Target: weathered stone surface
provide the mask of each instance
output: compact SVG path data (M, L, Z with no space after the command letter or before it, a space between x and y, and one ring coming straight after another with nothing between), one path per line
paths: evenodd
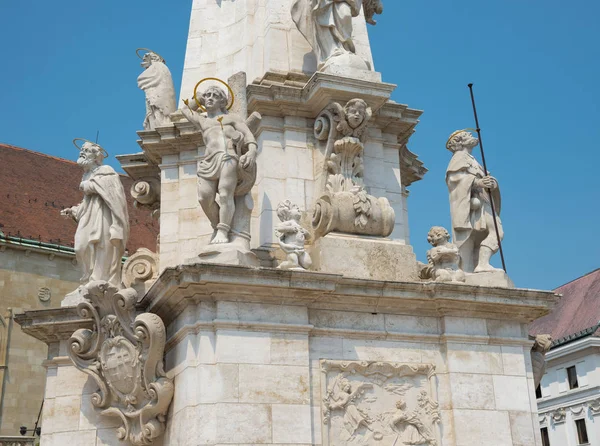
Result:
M365 279L399 281L417 281L417 266L416 259L411 246L395 242L375 238L351 236L340 234L330 234L316 241L312 248L315 270L328 273L339 274L349 277Z

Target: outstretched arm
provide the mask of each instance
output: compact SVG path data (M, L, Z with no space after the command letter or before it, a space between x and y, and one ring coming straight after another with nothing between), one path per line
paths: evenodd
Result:
M197 103L193 100L183 99L185 106L180 109L180 110L187 120L193 124L197 128L202 131L202 121L203 117L197 111L199 107Z

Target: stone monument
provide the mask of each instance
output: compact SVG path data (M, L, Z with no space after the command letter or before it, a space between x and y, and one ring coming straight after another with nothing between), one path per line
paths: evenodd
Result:
M495 249L489 227L485 190L498 191L495 179L484 176L470 152L477 142L465 132L454 134L447 146L456 154L448 170L454 241L442 227L431 232L430 275L422 280L408 229L408 188L427 173L421 161L407 147L422 112L390 99L396 85L385 83L374 69L366 27L383 8L378 0L322 0L208 1L194 0L178 110L170 114L168 123L138 131L141 152L118 157L125 171L136 180L131 194L160 219L160 243L158 253L139 251L127 262L122 286L86 284L80 306L29 312L15 318L26 332L50 345L41 445L76 444L81 446L149 444L160 446L250 444L400 446L541 445L535 405L535 390L528 322L549 312L559 297L550 292L514 288L502 271L487 271ZM165 349L164 374L157 352Z

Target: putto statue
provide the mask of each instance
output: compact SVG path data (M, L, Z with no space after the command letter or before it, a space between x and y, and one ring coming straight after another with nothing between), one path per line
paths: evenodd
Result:
M229 114L228 110L233 104L233 94L231 90L229 96L220 86L212 85L205 89L200 95L195 94L200 82L196 87L193 100L183 100L186 105L180 111L202 134L206 149L204 157L198 162L198 189L199 201L214 230L211 244L225 244L232 241L232 234L245 237L249 240L249 224L250 214L245 203L245 198L249 193L256 179L257 143L248 123L261 117L251 116L247 121L234 114Z
M141 66L145 69L137 79L138 87L145 92L146 100L146 116L143 124L144 130L151 130L157 127L171 125L169 115L177 109L176 104L176 98L173 81L170 71L166 65L164 59L158 54L145 48L140 48L135 51L142 61ZM142 51L148 51L142 56L140 55Z
M353 65L361 69L370 69L364 61L356 61L357 56L353 57L348 55L355 55L356 49L352 37L353 28L352 21L353 17L359 16L361 8L364 6L367 23L374 24L373 15L382 13L383 7L380 0L294 0L292 4L292 18L297 27L310 44L317 56L319 66L319 70L323 70L335 58L346 55L346 60L341 63Z
M310 268L312 264L310 256L305 249L305 243L309 233L300 225L301 211L297 205L292 204L290 200L285 200L278 205L277 214L282 223L276 227L276 234L279 240L279 245L286 254L288 258L278 266L279 269L306 270Z
M446 181L449 191L450 205L454 243L458 246L461 260L461 269L467 273L476 272L499 271L490 265L491 256L497 252L499 248L498 239L503 240L503 232L500 219L501 199L497 180L490 176L485 176L483 168L473 156L472 151L480 142L469 132L462 129L453 133L447 141L446 148L454 153L446 172ZM499 234L495 232L494 217L490 199L493 199ZM488 192L491 191L491 198Z
M83 168L84 172L80 187L84 194L83 201L78 205L62 210L61 215L73 218L78 224L75 236L74 247L77 261L82 270L81 285L94 281L105 281L117 288L121 288L121 261L128 239L130 226L125 193L119 176L112 167L103 164L103 160L109 155L100 145L77 137L73 142L81 152L77 163ZM77 142L83 142L80 148Z
M428 264L421 276L424 278L432 279L439 282L465 282L465 274L459 267L460 259L459 250L456 245L450 242L450 236L448 232L444 227L436 226L430 229L427 240L431 244L433 248L427 251L427 256Z

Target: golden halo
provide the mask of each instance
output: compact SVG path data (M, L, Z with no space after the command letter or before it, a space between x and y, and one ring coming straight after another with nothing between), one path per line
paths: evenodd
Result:
M140 51L143 51L156 54L163 62L165 60L161 55L154 51L147 48L137 48L136 50L136 54L140 60L143 60L143 56L140 55Z
M79 141L88 142L96 146L100 149L102 154L105 159L109 156L107 152L103 147L98 144L82 138L74 138L73 140L73 144L77 147L80 152L82 149L83 143L80 147L77 143L77 141Z
M231 109L234 103L235 98L234 93L231 87L227 83L222 80L217 78L209 77L210 78L205 78L198 82L194 88L194 92L193 97L197 104L200 109L204 112L206 112L206 108L201 104L197 97L197 90L200 84L206 81L215 81L219 82L227 87L231 100L231 101L227 106L227 110Z
M452 133L449 137L446 144L446 147L449 151L449 144L453 137L462 132L466 132L477 131L477 129L471 128L467 128L459 130L458 130Z

